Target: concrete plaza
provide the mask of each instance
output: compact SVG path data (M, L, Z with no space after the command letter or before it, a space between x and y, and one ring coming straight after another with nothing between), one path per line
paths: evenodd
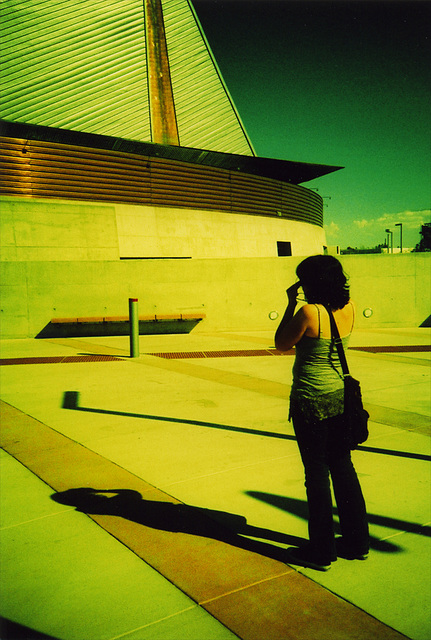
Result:
M322 640L429 639L431 635L430 460L430 329L408 328L354 332L348 357L353 375L361 380L364 399L371 415L370 438L353 456L367 502L372 539L370 556L365 562L338 559L327 573L286 565L285 548L307 539L307 515L302 467L291 425L287 420L289 387L293 357L273 354L273 335L267 332L140 336L140 358L129 358L128 337L2 341L1 392L1 614L4 618L1 639L114 640Z

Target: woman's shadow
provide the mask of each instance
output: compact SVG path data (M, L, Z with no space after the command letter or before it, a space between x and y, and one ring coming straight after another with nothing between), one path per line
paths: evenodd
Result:
M145 500L139 492L127 489L99 490L92 488L76 488L53 494L52 499L58 503L75 507L80 512L96 515L111 515L124 518L145 526L166 531L183 533L215 539L283 562L286 562L286 546L297 545L306 541L302 538L249 525L244 516L182 504ZM282 547L262 541L262 539L284 545Z

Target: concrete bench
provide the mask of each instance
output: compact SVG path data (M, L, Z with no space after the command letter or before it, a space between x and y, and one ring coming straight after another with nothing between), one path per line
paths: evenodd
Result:
M129 335L129 316L92 316L90 317L68 317L52 318L49 322L36 337L40 338L51 337L83 337L117 335ZM139 335L188 333L201 321L205 318L205 313L167 314L139 315Z

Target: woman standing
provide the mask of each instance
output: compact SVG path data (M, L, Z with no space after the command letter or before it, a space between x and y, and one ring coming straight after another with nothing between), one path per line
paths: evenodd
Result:
M288 303L284 316L275 334L275 347L282 352L296 347L290 403L290 412L305 472L305 482L309 512L309 543L303 547L289 549L287 562L326 571L337 556L352 559L366 559L369 548L369 537L365 503L348 447L343 444L343 408L344 386L342 370L335 345L332 341L328 305L331 310L346 350L354 322L354 307L349 295L349 287L340 262L332 256L318 255L307 258L299 264L296 271L299 281L287 289ZM342 537L335 540L333 527L332 500L329 475L331 477L340 523ZM307 303L295 313L299 286L303 290Z

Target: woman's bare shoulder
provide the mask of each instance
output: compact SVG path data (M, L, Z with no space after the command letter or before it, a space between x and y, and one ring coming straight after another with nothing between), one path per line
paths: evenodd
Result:
M318 313L318 309L316 305L315 304L311 304L305 303L297 312L302 314L304 318L311 319L315 318L316 317Z
M301 309L303 320L304 325L306 326L305 335L312 337L319 337L319 332L320 323L319 316L320 312L318 306L314 304L305 304Z

